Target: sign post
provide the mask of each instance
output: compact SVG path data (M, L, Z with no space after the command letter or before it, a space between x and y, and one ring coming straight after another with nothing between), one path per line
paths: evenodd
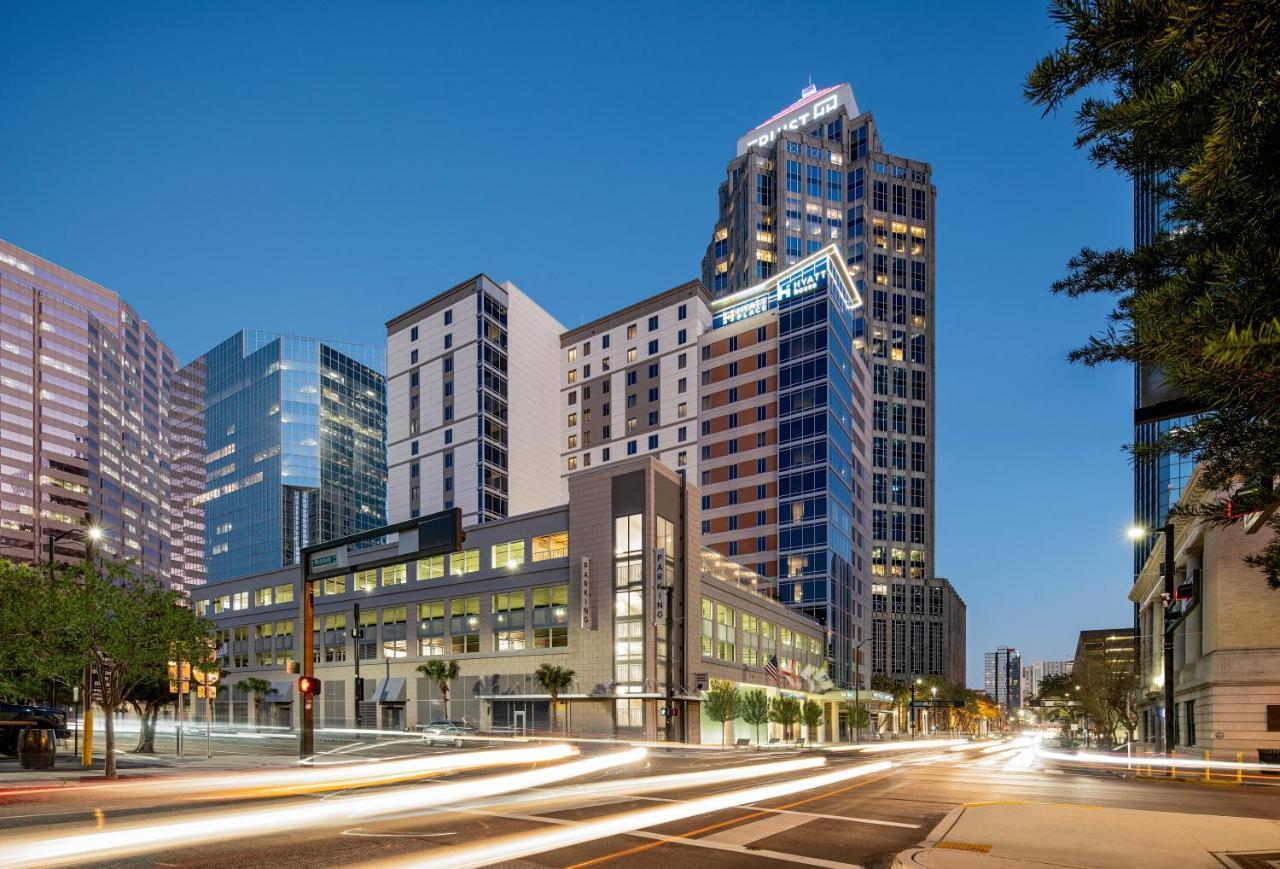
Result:
M314 683L315 653L314 626L315 614L314 603L315 583L332 577L345 576L348 569L348 546L394 534L398 536L396 551L386 557L371 559L360 564L362 570L459 551L465 538L462 528L461 509L454 507L428 516L365 531L335 540L302 548L302 563L300 616L303 639L299 682ZM299 725L299 758L306 761L314 755L314 695L309 692L302 692Z

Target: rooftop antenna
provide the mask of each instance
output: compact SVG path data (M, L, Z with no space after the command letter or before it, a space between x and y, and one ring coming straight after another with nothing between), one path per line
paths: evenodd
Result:
M817 89L813 82L811 73L808 78L808 85L802 89L802 99L810 96L816 93Z

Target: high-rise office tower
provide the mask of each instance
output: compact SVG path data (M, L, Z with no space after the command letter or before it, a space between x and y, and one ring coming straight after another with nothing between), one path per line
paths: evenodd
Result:
M847 83L824 89L806 88L800 100L742 136L719 191L719 216L703 261L703 280L718 299L770 278L833 243L845 258L857 294L864 304L854 317L853 338L871 368L870 570L875 576L924 578L937 574L934 558L934 307L935 193L929 164L886 152L871 113L859 111Z
M499 283L482 274L450 288L388 322L388 447L390 520L396 522L456 506L462 510L465 525L529 512L562 502L560 439L560 336L565 328L511 282Z
M868 635L866 499L868 373L865 360L854 349L851 332L858 303L841 251L831 245L754 286L716 300L711 306L712 327L699 342L698 482L701 488L704 544L759 573L779 600L827 627L832 680L845 688L870 679L866 666L855 666L855 651Z
M1159 369L1135 365L1134 416L1134 444L1150 445L1171 431L1192 421L1204 408L1182 396L1164 382ZM1134 522L1138 528L1155 529L1164 525L1171 507L1176 504L1195 465L1193 457L1170 454L1134 463ZM1134 249L1151 243L1159 233L1168 228L1167 204L1159 195L1159 179L1146 175L1134 179ZM1153 535L1141 535L1134 540L1134 575L1138 575L1158 538Z
M999 647L996 651L986 653L984 663L984 689L990 697L1007 711L1011 712L1019 708L1021 703L1021 681L1022 669L1020 655L1016 649L1009 647Z
M46 559L51 537L70 531L53 545L58 559L76 560L84 553L83 526L89 521L103 530L102 549L110 555L135 559L144 573L170 581L170 462L168 390L177 364L173 355L144 320L114 292L6 242L0 241L0 468L0 556L18 560Z
M182 369L174 393L174 417L179 436L174 511L182 516L180 565L184 576L213 583L298 562L304 547L386 524L386 389L383 348L249 330L237 333Z
M872 628L871 669L873 674L885 675L899 682L938 675L952 683L965 684L966 657L967 607L949 581L945 578L875 577L872 582Z

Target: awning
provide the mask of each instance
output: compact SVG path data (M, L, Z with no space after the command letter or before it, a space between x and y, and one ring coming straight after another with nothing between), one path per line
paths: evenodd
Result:
M271 684L273 691L266 694L263 698L263 703L285 703L292 702L292 695L294 683L290 681L273 681Z
M373 700L380 703L405 703L407 699L406 679L402 677L392 677L379 680Z

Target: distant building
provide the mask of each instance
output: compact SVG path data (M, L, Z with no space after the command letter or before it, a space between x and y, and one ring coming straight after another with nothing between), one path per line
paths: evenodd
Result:
M1110 666L1122 669L1132 669L1134 658L1134 629L1130 628L1084 630L1080 632L1072 665L1072 672L1077 673L1084 671L1087 661L1103 660Z
M961 684L965 683L967 607L948 579L901 577L886 582L878 576L872 583L872 617L871 668L874 675L885 675L897 681L906 681L929 676L940 676L950 682Z
M560 502L562 494L558 424L560 337L564 327L509 281L500 285L483 273L438 294L387 322L389 514L392 523L458 506L468 526L536 510Z
M174 510L183 521L175 560L192 587L203 581L213 583L298 563L302 547L386 524L386 397L383 349L244 329L184 367L176 379L173 414L178 447L175 457Z
M1263 524L1246 520L1223 528L1197 519L1176 518L1175 523L1175 586L1186 593L1174 609L1174 709L1165 710L1164 667L1163 540L1147 559L1129 596L1139 608L1141 631L1139 672L1138 736L1147 750L1163 751L1165 715L1175 716L1175 749L1199 756L1207 750L1223 760L1234 760L1241 751L1247 760L1256 760L1259 750L1280 750L1280 656L1276 652L1276 626L1280 621L1280 593L1270 589L1261 573L1241 560L1262 550L1268 538ZM1178 503L1189 507L1217 499L1222 494L1204 489L1198 469L1190 478Z
M1022 668L1021 695L1021 705L1027 705L1028 701L1039 693L1041 681L1048 676L1058 676L1072 673L1074 661L1037 661Z
M84 557L84 526L90 522L104 532L100 548L108 555L135 560L142 572L181 587L170 575L171 545L169 390L177 367L174 355L145 321L114 292L7 242L0 241L0 500L0 557L23 561L44 561L53 537L62 535L53 545L57 559L70 562Z
M1016 649L1009 647L1000 647L993 652L986 652L984 666L984 689L990 697L1008 712L1015 712L1020 706L1022 696L1020 687L1022 674L1021 657Z

